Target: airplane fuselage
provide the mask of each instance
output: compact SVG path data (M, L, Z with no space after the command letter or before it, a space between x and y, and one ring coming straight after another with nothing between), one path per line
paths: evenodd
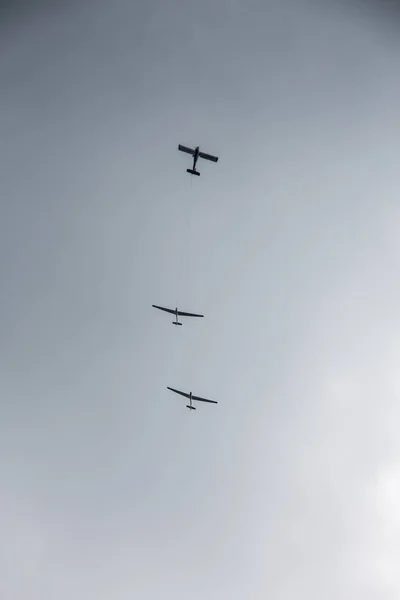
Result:
M198 145L195 149L193 156L193 169L195 172L195 168L199 157L199 147Z

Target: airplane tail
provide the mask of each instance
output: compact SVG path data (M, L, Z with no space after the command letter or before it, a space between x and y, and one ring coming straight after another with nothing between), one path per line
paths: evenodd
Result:
M187 405L185 406L190 410L195 410L197 409L193 406Z
M193 169L187 169L187 172L193 175L197 175L200 176L200 172L197 171Z
M182 325L182 323L177 321L175 321L171 322L175 325L183 326Z

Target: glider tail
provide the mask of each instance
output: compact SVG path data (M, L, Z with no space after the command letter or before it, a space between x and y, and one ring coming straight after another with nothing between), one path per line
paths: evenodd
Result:
M185 406L190 410L195 410L197 409L193 406L187 405Z
M182 325L182 323L177 321L175 321L171 322L175 325L183 326Z
M193 175L197 175L200 176L200 172L199 172L194 169L187 169L187 172Z

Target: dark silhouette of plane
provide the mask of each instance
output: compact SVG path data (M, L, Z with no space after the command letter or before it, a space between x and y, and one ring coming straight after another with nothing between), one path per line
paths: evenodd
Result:
M175 309L171 309L155 305L151 305L154 307L158 309L175 315L176 320L172 322L175 325L182 325L182 323L178 321L178 316L195 317L204 317L204 315L199 314L180 311L176 308Z
M193 174L191 175L196 175L200 176L200 172L196 170L196 165L199 157L200 158L216 162L218 161L218 157L208 154L199 151L199 145L194 149L179 144L178 149L183 152L193 155L193 165L192 169L187 169L187 172Z
M189 398L190 404L185 406L189 409L192 410L196 410L196 408L192 405L192 401L198 401L216 404L218 403L215 401L199 397L192 394L192 392L186 393L176 389L167 386L167 390L168 389L187 398Z

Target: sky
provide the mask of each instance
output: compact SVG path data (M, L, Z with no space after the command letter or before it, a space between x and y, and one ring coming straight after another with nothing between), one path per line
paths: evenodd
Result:
M126 1L84 0L79 3L39 2L12 9L6 1L0 31L0 272L2 291L0 302L0 595L3 600L87 600L168 599L397 600L400 593L400 467L399 462L400 256L399 157L400 145L400 49L394 13L373 11L368 4L304 0L217 0ZM201 177L189 177L190 157L177 151L180 142L219 156L219 163L199 162ZM171 316L152 309L152 303L205 314L175 329ZM166 390L168 385L219 401L217 405L198 405L195 413L185 409L186 400Z

